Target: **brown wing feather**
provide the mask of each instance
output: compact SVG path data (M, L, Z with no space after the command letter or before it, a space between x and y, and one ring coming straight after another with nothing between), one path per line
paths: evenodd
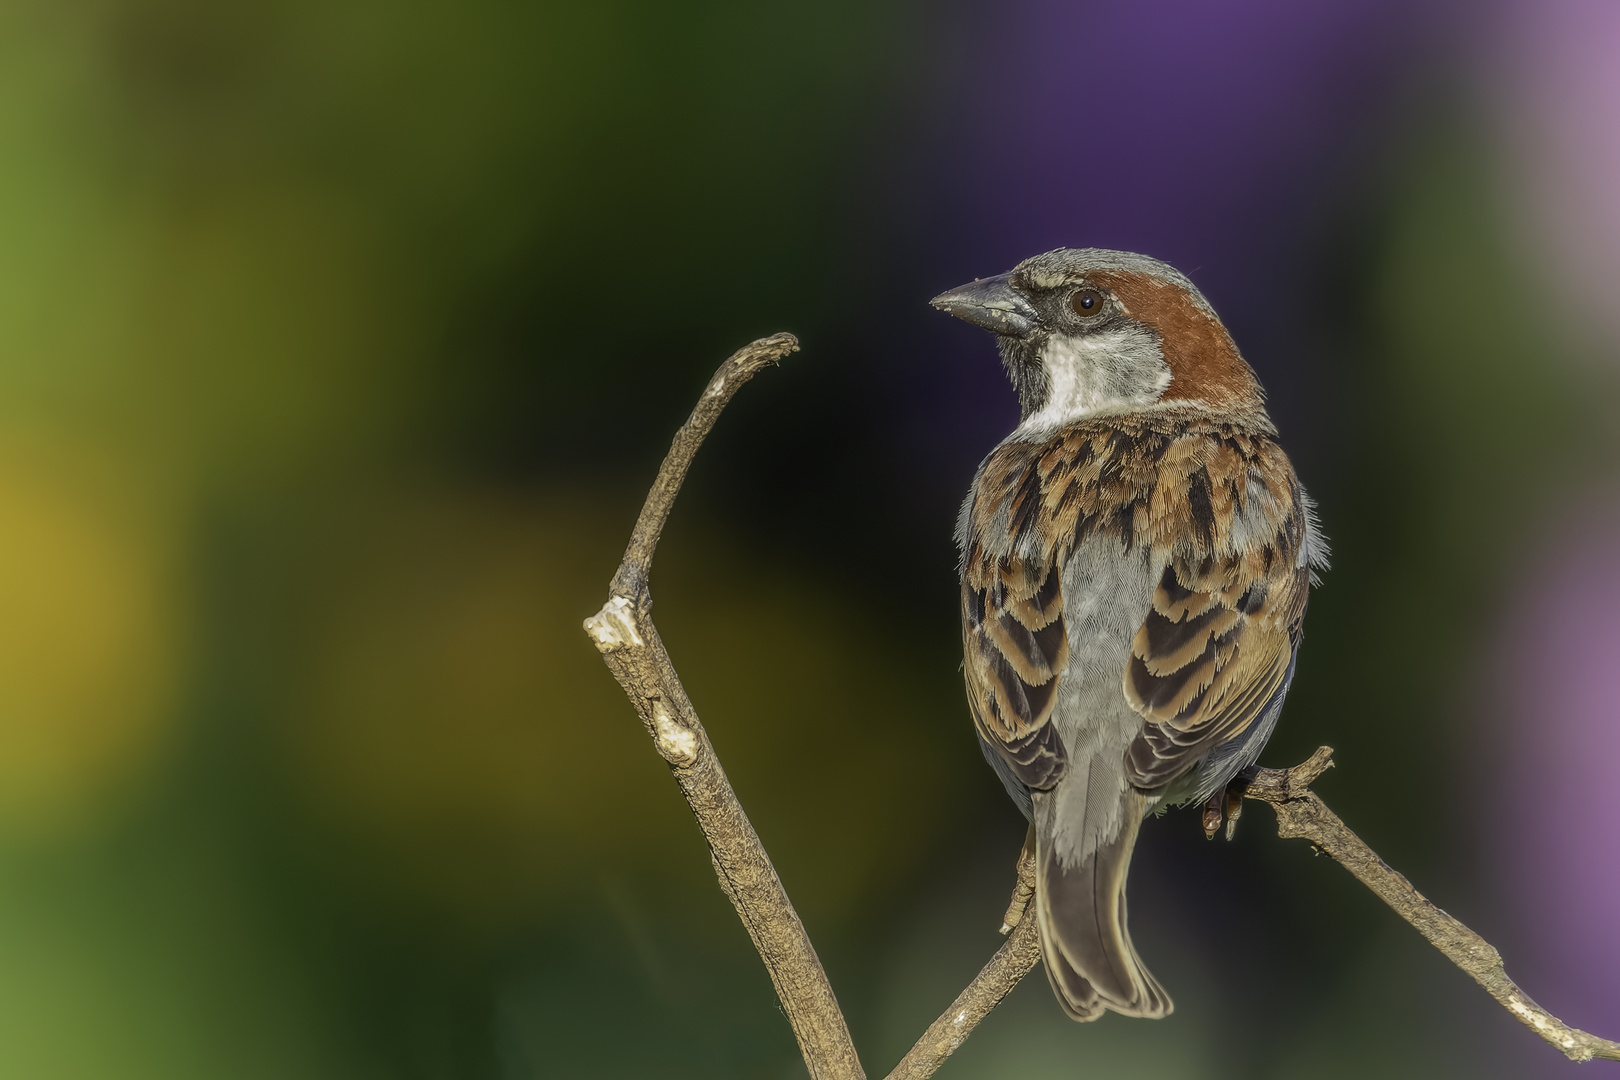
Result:
M1068 654L1060 568L1078 544L1098 535L1117 538L1127 552L1143 547L1170 563L1137 636L1123 681L1126 698L1147 722L1127 757L1135 784L1155 788L1175 777L1215 744L1248 729L1286 677L1310 579L1302 557L1308 505L1264 415L1221 419L1193 411L1166 411L1076 423L1040 442L1009 441L996 449L982 466L962 521L964 665L969 697L979 732L1030 788L1054 784L1066 766L1066 750L1049 721Z
M1126 700L1145 719L1144 730L1128 749L1126 761L1132 784L1153 789L1171 781L1215 745L1239 735L1252 724L1283 683L1292 656L1295 633L1302 614L1310 572L1274 560L1233 558L1213 565L1193 566L1181 559L1171 561L1153 595L1152 606L1133 640L1132 654L1123 677Z
M979 733L1009 764L1020 780L1031 788L1048 788L1060 777L1067 760L1065 750L1050 722L1059 679L1068 661L1068 638L1064 620L1060 570L1054 559L1049 566L1036 567L1014 560L963 576L964 669L970 703Z

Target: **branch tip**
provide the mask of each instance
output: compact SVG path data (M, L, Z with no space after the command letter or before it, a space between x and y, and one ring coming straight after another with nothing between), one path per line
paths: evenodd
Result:
M783 357L799 349L798 339L791 334L780 333L756 340L736 351L714 372L685 424L678 430L645 502L611 587L613 594L635 597L645 614L647 585L653 553L693 458L730 400L751 377L766 366L778 364Z

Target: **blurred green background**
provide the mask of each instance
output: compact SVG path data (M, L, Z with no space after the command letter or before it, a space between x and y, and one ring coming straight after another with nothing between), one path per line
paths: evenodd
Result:
M0 1078L801 1076L791 1036L672 782L585 636L666 442L717 362L751 337L791 329L805 347L737 399L699 459L654 568L658 623L694 701L829 969L871 1073L880 1076L992 951L1023 825L979 757L961 696L951 525L974 464L1014 421L989 342L926 309L933 293L1060 244L1137 247L1186 267L1220 306L1273 394L1274 411L1336 545L1270 765L1339 747L1322 793L1393 865L1504 948L1534 939L1492 872L1494 826L1518 798L1494 751L1513 721L1483 722L1499 609L1551 522L1615 479L1615 346L1537 267L1535 220L1516 211L1516 143L1486 87L1504 78L1491 36L1442 3L1294 11L1249 0L1215 16L1195 5L602 3L24 0L0 7ZM1332 864L1276 839L1256 808L1232 845L1205 843L1190 813L1149 826L1132 886L1134 936L1179 1006L1166 1023L1068 1024L1036 975L981 1029L941 1076L1512 1076L1569 1071ZM1620 1031L1620 987L1560 997L1554 964L1526 988L1577 1025ZM1183 85L1158 80L1214 19L1223 36Z

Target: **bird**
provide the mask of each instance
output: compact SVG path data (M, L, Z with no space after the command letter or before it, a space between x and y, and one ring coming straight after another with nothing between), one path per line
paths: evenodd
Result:
M1162 261L1125 251L1061 248L1024 260L1008 273L978 280L935 296L932 306L992 332L1020 406L1020 423L980 464L958 517L966 693L982 751L1030 825L1042 962L1062 1010L1077 1022L1109 1012L1148 1019L1169 1015L1173 1002L1137 954L1127 926L1126 878L1141 824L1147 814L1201 802L1206 836L1238 816L1238 774L1254 763L1274 730L1296 668L1308 595L1330 554L1313 504L1281 446L1260 383L1210 304L1188 277Z

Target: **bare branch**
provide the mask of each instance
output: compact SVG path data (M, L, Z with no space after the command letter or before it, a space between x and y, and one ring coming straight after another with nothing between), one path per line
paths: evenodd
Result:
M1040 943L1037 919L1024 917L1028 902L1034 895L1035 866L1032 844L1026 843L1017 863L1017 883L1001 932L1012 934L973 981L928 1029L885 1080L926 1080L959 1048L973 1030L1040 961Z
M1040 961L1040 941L1036 919L1023 919L973 981L929 1028L885 1080L927 1080L955 1050L961 1046L971 1032Z
M1306 839L1340 863L1530 1029L1575 1061L1620 1060L1620 1044L1568 1026L1535 1003L1507 976L1500 953L1480 936L1419 893L1404 876L1390 868L1309 789L1309 785L1332 764L1332 748L1321 747L1303 764L1286 770L1253 769L1247 775L1246 797L1269 803L1277 813L1279 837Z
M585 621L585 628L640 716L659 753L665 758L709 844L720 885L735 907L768 970L813 1080L864 1080L864 1074L827 976L770 860L735 795L652 622L648 575L653 552L693 457L732 395L756 372L798 348L792 335L781 334L754 342L729 358L711 379L687 423L678 432L645 503L607 601L600 612Z
M776 364L800 347L792 334L780 333L752 342L729 357L711 378L689 418L675 436L640 513L620 567L609 589L613 597L641 598L646 592L648 575L654 551L693 458L720 415L737 391L764 367Z

